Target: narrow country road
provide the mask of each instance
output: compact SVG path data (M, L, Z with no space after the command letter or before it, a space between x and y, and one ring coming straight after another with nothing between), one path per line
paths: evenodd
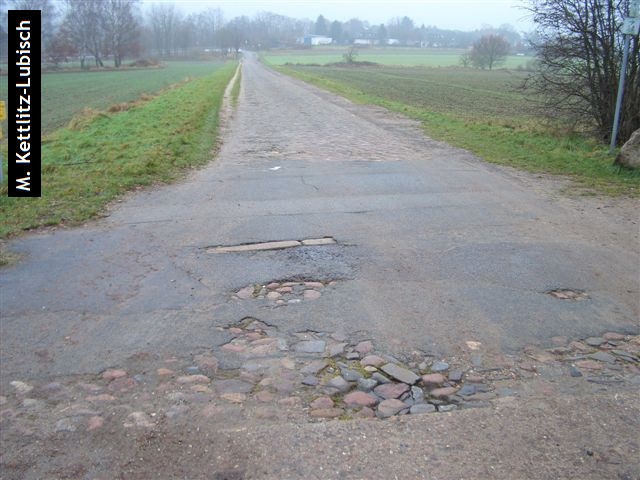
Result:
M374 107L360 106L270 71L247 54L238 106L224 131L222 148L215 162L178 183L130 195L111 209L109 216L80 228L32 234L10 244L24 259L0 272L2 331L0 355L2 450L0 478L150 478L149 472L167 472L157 478L521 478L638 478L639 280L638 217L629 209L582 208L581 203L537 187L534 177L490 166L466 152L426 138L417 123ZM276 434L296 458L268 447ZM345 419L370 416L392 419L370 421ZM251 244L283 241L294 243L257 247ZM370 397L348 397L357 388Z

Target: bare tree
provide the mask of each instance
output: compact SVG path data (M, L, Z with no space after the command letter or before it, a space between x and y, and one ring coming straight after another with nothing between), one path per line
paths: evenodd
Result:
M617 88L621 71L622 45L621 25L623 16L628 12L629 0L531 0L530 10L537 25L535 44L540 69L527 80L525 86L542 98L545 110L554 117L571 119L574 124L595 127L596 132L603 141L609 141L615 109ZM625 100L620 127L620 141L624 142L640 125L640 42L637 34L633 39L624 95Z
M212 8L199 13L196 20L197 34L197 41L200 46L207 47L213 47L217 45L217 39L219 31L223 28L223 12L218 8L214 9Z
M68 33L72 42L77 45L77 49L81 55L81 67L85 68L85 56L93 55L96 67L100 67L104 66L102 58L105 47L105 38L103 26L104 10L104 4L102 1L90 0L65 0L66 10L63 26L64 31Z
M50 50L56 31L55 21L57 14L55 6L51 0L17 0L11 7L12 9L21 10L41 10L41 36L42 58L47 58L50 54Z
M469 57L470 61L475 67L492 70L494 66L497 66L505 61L510 49L509 43L502 37L498 35L489 34L483 36L473 44Z
M114 64L116 68L121 66L123 57L128 53L135 53L137 46L137 41L140 33L139 28L139 23L135 16L134 11L135 6L139 0L104 0L104 6L102 23L102 27L104 31L106 45L113 56Z
M149 18L157 52L161 56L170 56L174 46L174 38L179 14L177 12L173 4L162 4L152 4Z

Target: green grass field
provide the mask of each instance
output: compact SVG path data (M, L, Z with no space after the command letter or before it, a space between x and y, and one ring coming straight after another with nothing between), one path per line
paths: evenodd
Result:
M407 115L421 121L428 135L473 152L490 162L519 168L534 172L570 175L575 181L575 187L585 194L599 193L640 196L640 172L631 172L612 165L613 158L608 155L606 146L555 125L548 125L537 113L519 88L525 72L505 70L486 71L456 67L444 68L379 66L372 67L290 66L275 67L281 71L339 94L359 103L376 104Z
M180 82L188 78L198 78L213 72L222 66L223 62L169 62L165 68L98 72L48 73L42 75L42 132L45 134L67 125L72 118L84 109L104 110L114 104L133 101L145 94L153 94L169 86Z
M358 49L357 61L366 61L389 66L414 66L447 67L460 65L460 57L466 50L461 49L408 48L404 47L363 47ZM316 47L304 50L285 50L273 51L262 54L265 63L275 66L290 64L310 65L308 64L325 65L343 61L343 55L349 47L335 47ZM506 61L499 68L515 69L519 67L524 67L531 57L514 56L507 57Z
M224 91L235 70L236 62L203 65L198 78L166 91L125 111L88 116L72 128L68 127L56 130L42 139L42 198L8 198L6 185L0 191L0 238L4 238L35 227L60 224L74 224L98 215L103 207L118 195L137 186L169 181L176 178L187 168L205 163L210 160L217 141L218 114ZM142 76L118 76L119 83L109 83L112 72L103 72L107 79L100 77L101 73L92 74L93 82L103 86L102 92L112 90L133 92ZM80 109L84 106L75 98L84 98L82 93L74 96L71 87L66 87L69 95L68 101ZM179 80L184 77L185 69L173 79ZM113 96L119 101L124 101L124 96ZM156 82L156 89L160 86L162 82ZM198 70L194 66L191 75Z

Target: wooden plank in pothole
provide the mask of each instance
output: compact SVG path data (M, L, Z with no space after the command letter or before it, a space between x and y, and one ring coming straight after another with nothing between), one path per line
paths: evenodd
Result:
M330 245L335 244L337 243L335 239L331 237L324 237L326 238L314 239L310 239L304 240L302 241L302 245L307 246L315 246Z
M298 247L302 245L302 243L298 241L278 241L274 242L269 242L241 245L216 247L206 250L210 253L229 253L244 252L257 251L274 250Z

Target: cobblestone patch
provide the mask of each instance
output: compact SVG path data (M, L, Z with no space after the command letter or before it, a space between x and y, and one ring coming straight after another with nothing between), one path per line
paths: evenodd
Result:
M337 333L308 331L286 336L266 323L254 318L246 318L226 329L234 338L220 347L185 357L173 356L161 358L148 354L132 357L130 364L112 367L97 375L74 376L41 383L16 379L9 382L0 394L0 426L5 434L23 437L88 434L106 429L149 430L162 423L217 421L229 425L252 418L267 422L287 421L312 422L356 418L385 419L399 415L422 415L467 408L490 407L498 402L513 401L524 395L548 395L563 388L636 388L640 383L640 337L611 332L577 341L557 339L553 348L528 347L520 356L483 355L482 346L464 347L461 354L446 360L412 351L400 359L387 354L371 340L353 341ZM220 369L219 355L235 355L242 367L230 370ZM279 283L263 287L269 292L284 287ZM307 288L305 282L296 282L296 286Z
M312 281L274 281L264 285L260 284L252 284L242 288L232 295L232 299L241 301L246 300L264 300L274 307L281 307L319 299L326 293L336 286L337 282L334 280L316 280Z

